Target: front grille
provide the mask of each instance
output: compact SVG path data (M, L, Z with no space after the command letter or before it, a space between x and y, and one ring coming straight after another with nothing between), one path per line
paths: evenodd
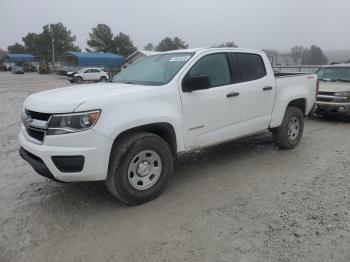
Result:
M33 119L41 120L46 121L48 121L51 115L52 114L45 113L41 113L28 110L26 110L26 114L32 118Z
M324 102L335 102L335 99L333 98L329 98L317 97L317 101Z
M27 127L26 130L29 136L30 136L37 140L42 142L44 139L45 134L45 130L38 129L30 127Z
M335 92L325 92L321 91L317 97L317 101L320 102L326 102L341 103L345 103L349 102L349 98L337 96Z
M336 94L333 92L327 92L321 91L320 90L319 95L333 96Z

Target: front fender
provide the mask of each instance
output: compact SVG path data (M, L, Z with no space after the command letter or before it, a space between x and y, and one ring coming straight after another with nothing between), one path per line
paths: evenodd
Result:
M166 123L171 125L174 129L177 143L177 151L179 152L184 150L184 144L182 132L182 117L181 112L177 108L164 103L151 104L151 103L144 104L143 102L142 107L134 106L121 106L114 110L110 110L105 108L102 108L101 116L97 124L93 129L111 139L115 140L118 135L127 130L146 125L158 123Z

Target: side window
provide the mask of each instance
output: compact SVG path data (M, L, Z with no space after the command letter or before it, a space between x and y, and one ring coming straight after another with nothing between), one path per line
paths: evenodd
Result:
M100 73L100 70L96 69L92 69L92 72L95 73Z
M207 75L210 79L211 87L226 85L231 84L231 77L230 70L227 58L225 54L219 53L221 54L214 54L206 56L202 58L192 67L188 73L189 76L203 75Z
M84 73L91 73L91 69L87 69L87 71L86 69Z
M266 76L266 71L264 63L260 55L255 54L243 53L235 53L235 57L236 59L237 65L241 74L241 81L239 82L243 82L250 81L260 79Z

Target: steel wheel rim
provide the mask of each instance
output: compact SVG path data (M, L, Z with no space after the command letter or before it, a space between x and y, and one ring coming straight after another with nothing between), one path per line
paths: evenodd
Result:
M154 185L158 181L161 174L162 168L162 163L159 154L152 150L144 150L135 155L129 164L128 171L128 180L131 186L135 189L143 191L148 189Z
M288 125L288 138L290 141L294 141L298 138L300 131L300 122L298 118L296 117L292 117Z

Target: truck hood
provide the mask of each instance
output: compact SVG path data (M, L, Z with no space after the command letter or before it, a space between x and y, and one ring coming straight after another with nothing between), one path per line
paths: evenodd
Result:
M320 91L325 92L339 92L350 91L350 83L342 82L328 82L320 81Z
M47 113L68 113L73 112L81 105L90 100L98 100L113 96L117 97L128 94L151 88L150 86L131 85L116 83L101 83L97 84L91 84L59 88L41 92L30 95L24 102L24 107L27 109L38 112Z

